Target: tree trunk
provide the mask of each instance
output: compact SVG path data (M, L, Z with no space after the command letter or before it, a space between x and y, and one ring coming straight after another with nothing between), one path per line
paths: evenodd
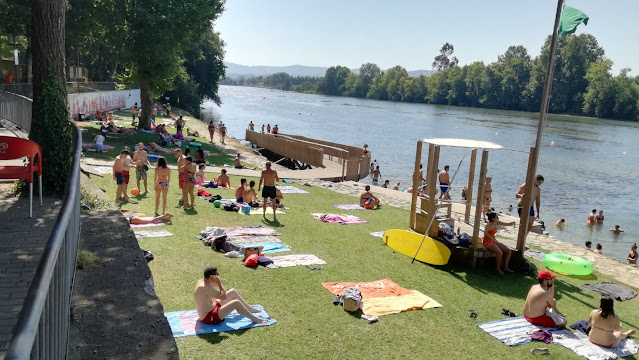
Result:
M67 8L67 0L32 0L32 27L33 85L33 98L34 102L33 107L37 106L38 97L42 90L49 75L53 75L59 82L63 89L66 89L65 84L65 15ZM38 119L33 119L35 123Z
M142 82L144 83L140 83L141 110L139 122L139 128L145 129L149 129L151 124L150 119L153 105L152 101L149 87L148 83Z

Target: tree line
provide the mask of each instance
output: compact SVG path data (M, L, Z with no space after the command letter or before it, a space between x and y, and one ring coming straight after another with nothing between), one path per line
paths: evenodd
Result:
M440 70L431 76L409 77L406 69L397 65L383 72L377 64L369 63L361 65L358 75L345 66L333 66L327 69L323 78L293 77L285 73L246 79L224 79L225 84L261 86L294 91L382 100L450 105L539 112L551 40L549 35L542 47L540 54L532 59L524 46L511 46L492 63L475 62L461 67L457 65L458 59L452 56L454 47L446 42L433 63L433 68ZM604 50L598 43L595 37L589 34L563 36L559 40L549 111L555 113L592 116L635 121L639 121L639 78L628 75L630 69L623 69L616 77L611 74L612 61L604 57Z

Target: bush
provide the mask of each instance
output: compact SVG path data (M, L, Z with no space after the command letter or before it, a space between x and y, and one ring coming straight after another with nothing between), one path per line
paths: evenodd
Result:
M76 268L82 269L87 268L94 267L98 266L101 262L99 258L95 255L89 251L85 250L80 250L77 255Z

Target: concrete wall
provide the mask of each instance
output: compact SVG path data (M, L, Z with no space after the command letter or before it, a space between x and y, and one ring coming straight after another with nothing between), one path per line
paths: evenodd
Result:
M134 89L132 90L109 91L97 92L92 92L72 94L68 94L68 101L72 116L76 117L78 113L90 114L94 114L98 111L104 111L115 110L125 108L129 108L136 103L141 104L140 97L140 89Z

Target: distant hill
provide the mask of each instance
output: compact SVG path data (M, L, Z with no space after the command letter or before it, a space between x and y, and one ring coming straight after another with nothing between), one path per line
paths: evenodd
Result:
M304 76L323 77L328 67L317 67L300 65L280 66L249 66L228 62L223 62L227 66L226 73L227 78L238 78L242 77L246 78L256 76L266 76L280 72L285 72L292 76ZM429 76L433 74L436 70L413 70L408 72L409 76L414 77L422 75ZM351 72L358 73L360 69L351 69Z

